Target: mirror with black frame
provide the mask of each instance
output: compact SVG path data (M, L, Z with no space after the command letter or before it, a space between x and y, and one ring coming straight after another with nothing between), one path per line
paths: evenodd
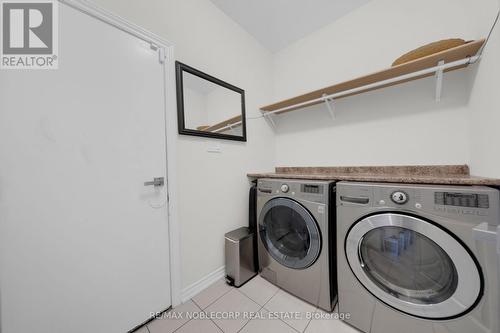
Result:
M177 96L178 120L179 134L199 136L240 141L246 141L245 102L245 97L244 90L211 76L185 64L177 61L176 66Z

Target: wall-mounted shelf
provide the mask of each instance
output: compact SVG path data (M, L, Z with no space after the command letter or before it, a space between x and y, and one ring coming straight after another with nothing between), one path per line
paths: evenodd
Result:
M325 102L332 117L334 117L334 106L331 102L337 99L346 97L427 77L436 75L436 101L440 100L443 71L444 72L455 70L463 68L475 62L480 58L476 55L484 43L485 39L481 39L409 62L374 73L327 87L269 105L261 108L261 111L265 118L274 126L271 115L276 114L281 114Z

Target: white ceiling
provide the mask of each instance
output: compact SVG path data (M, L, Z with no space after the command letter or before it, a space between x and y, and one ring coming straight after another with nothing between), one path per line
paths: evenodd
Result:
M370 0L211 0L214 4L245 29L271 51L275 52L314 31L334 21L342 16L368 2Z

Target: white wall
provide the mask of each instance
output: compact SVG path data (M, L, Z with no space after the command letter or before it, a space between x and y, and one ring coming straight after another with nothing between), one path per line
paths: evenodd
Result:
M337 120L330 121L324 106L315 107L309 112L301 111L280 116L277 121L279 125L276 146L276 161L278 165L365 165L470 163L470 145L468 109L470 90L471 72L466 70L445 75L442 103L434 103L434 80L428 79L339 100L337 106ZM318 31L298 41L274 56L274 100L279 100L379 70L387 67L400 55L421 45L441 39L456 37L467 39L477 39L485 36L496 12L497 0L487 0L479 2L463 0L373 0L366 5Z
M470 105L471 141L471 173L477 175L500 178L500 96L499 92L500 82L500 66L498 66L498 59L500 59L500 23L498 23L483 54L484 55L480 65L475 69L474 74Z
M187 287L224 265L223 244L224 233L247 223L248 182L246 172L260 170L271 170L274 165L274 143L273 133L263 119L257 119L247 123L248 143L243 143L184 136L178 136L178 151L179 217L181 228L182 284ZM152 0L146 1L96 0L97 4L175 43L176 59L241 88L245 90L248 116L258 116L258 107L270 99L271 83L269 75L272 63L270 53L240 27L207 0ZM207 153L207 148L219 144L223 153L219 154Z

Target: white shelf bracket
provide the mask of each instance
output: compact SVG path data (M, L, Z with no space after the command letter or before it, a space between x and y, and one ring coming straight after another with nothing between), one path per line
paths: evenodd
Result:
M332 98L327 98L327 94L323 94L324 101L326 105L328 111L333 121L334 120L336 119L335 112L335 100Z
M442 91L443 79L443 72L444 72L442 68L441 68L437 70L435 74L436 82L436 87L435 98L436 102L440 102L441 100ZM442 60L438 62L438 66L442 66L445 64L444 60Z
M276 125L273 118L273 115L268 113L269 112L263 112L263 114L264 118L273 129L276 129Z

